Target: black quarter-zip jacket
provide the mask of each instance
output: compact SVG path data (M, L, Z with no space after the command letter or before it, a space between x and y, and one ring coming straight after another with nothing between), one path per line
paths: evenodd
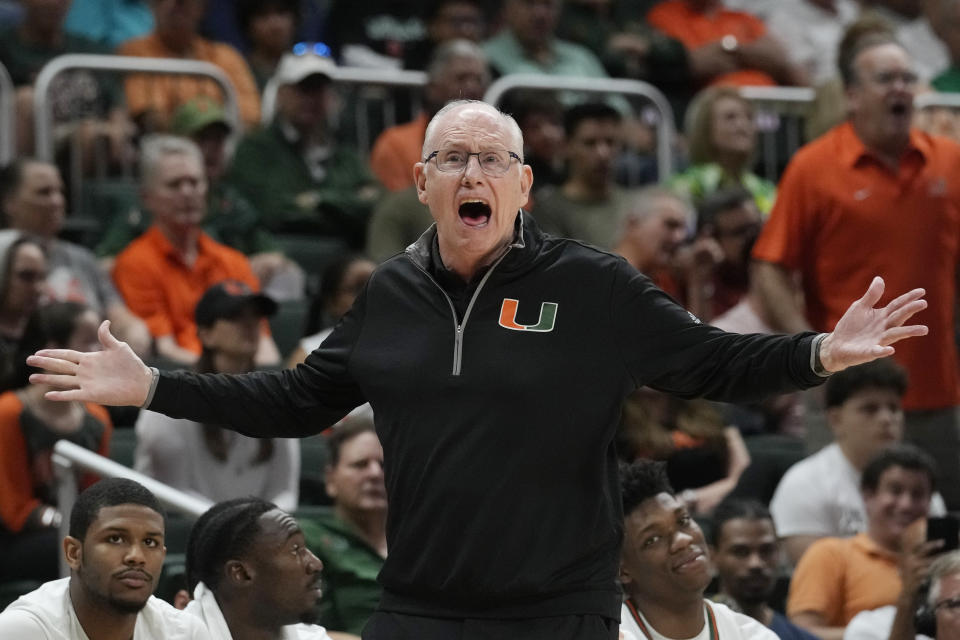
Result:
M642 384L682 396L738 402L820 383L811 366L812 333L792 337L729 334L700 322L619 257L576 242L543 235L529 216L521 211L513 244L483 275L460 312L434 276L435 226L410 248L381 265L332 335L295 370L229 376L163 372L149 408L173 416L226 425L252 437L299 437L318 433L361 402L370 401L384 450L389 509L387 532L389 555L380 576L383 610L433 617L523 618L572 614L596 614L617 620L621 602L616 582L623 521L613 440L624 397Z

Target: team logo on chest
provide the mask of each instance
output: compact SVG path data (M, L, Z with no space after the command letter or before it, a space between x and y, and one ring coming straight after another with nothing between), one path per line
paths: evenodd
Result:
M541 303L539 319L536 324L528 325L521 324L516 321L516 315L519 304L519 301L515 299L505 298L502 303L499 319L499 325L504 328L519 331L550 332L554 329L558 306L558 304L553 302L545 302Z

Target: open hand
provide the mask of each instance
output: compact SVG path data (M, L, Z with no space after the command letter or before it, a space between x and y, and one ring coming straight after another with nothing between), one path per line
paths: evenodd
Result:
M831 372L892 355L895 351L891 345L906 338L926 335L929 329L924 325L903 325L910 317L927 307L927 303L923 298L926 290L918 288L899 296L882 308L874 307L883 295L885 285L882 278L875 277L863 297L853 303L839 320L833 332L824 339L820 346L820 359L825 369Z
M44 349L27 358L27 365L43 369L46 373L35 373L30 376L30 383L49 385L55 389L46 393L46 397L51 400L92 402L105 405L126 406L142 406L146 400L152 381L152 372L127 344L116 339L109 331L110 322L106 319L98 328L98 336L103 350L87 353L66 349Z

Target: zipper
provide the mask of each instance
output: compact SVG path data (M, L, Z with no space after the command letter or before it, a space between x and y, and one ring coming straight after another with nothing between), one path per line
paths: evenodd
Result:
M456 310L449 296L446 292L426 269L421 266L416 260L411 260L418 269L436 286L446 300L451 311L455 332L454 348L452 370L452 375L460 376L462 368L462 351L464 331L475 302L485 284L495 269L507 255L514 245L509 245L502 255L498 258L484 275L471 298L465 311L463 321L458 323Z

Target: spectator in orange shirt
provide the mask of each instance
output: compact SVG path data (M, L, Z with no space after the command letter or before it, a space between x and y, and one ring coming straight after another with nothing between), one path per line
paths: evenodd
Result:
M153 225L116 257L112 276L118 289L132 311L143 318L155 340L156 351L159 356L184 364L194 364L201 352L194 316L195 304L211 285L230 279L240 280L256 291L259 285L248 260L242 253L215 241L202 231L201 224L205 216L205 197L207 186L203 168L203 157L197 145L188 139L165 135L154 135L145 140L141 149L142 195L145 206L153 216ZM279 352L268 332L263 332L255 359L258 366L279 363Z
M414 185L413 174L413 165L422 160L421 152L427 123L442 106L452 99L464 99L481 100L490 82L490 74L485 55L479 46L467 40L457 39L440 45L435 51L428 68L428 81L424 93L424 111L413 121L385 129L377 139L372 149L370 161L373 172L387 189L397 191Z
M653 7L647 16L647 22L667 35L681 41L690 50L694 74L705 84L764 85L806 85L808 80L803 70L791 63L782 45L768 33L762 21L752 14L725 9L721 0L666 0Z
M79 402L61 403L46 399L47 386L28 384L28 376L34 370L25 364L26 355L38 347L93 350L98 350L97 331L101 318L90 308L75 302L58 302L42 307L31 316L18 349L13 389L0 395L0 580L34 579L47 580L57 578L57 550L60 540L57 529L61 519L51 461L52 448L58 440L65 439L105 456L108 452L112 425L106 410L100 405ZM80 479L81 489L93 483L96 477L84 473Z
M904 287L924 287L931 304L919 317L931 329L928 340L898 347L894 358L909 371L909 385L903 400L906 424L905 439L922 447L937 460L948 510L960 509L960 392L960 363L954 338L954 309L957 287L956 269L960 261L960 217L960 187L954 177L960 164L960 145L911 128L917 79L909 53L887 32L880 31L844 42L839 58L846 93L848 119L795 153L779 185L776 203L751 255L757 262L753 276L776 331L831 330L848 304L859 297L858 288L877 274L882 274L892 292ZM797 303L799 287L803 293L804 307Z
M256 84L249 68L241 54L229 45L210 41L199 36L198 27L203 14L203 0L153 0L152 5L156 27L150 35L124 42L117 50L120 55L200 60L212 63L224 71L236 91L240 116L247 126L258 125L260 118L260 99ZM213 80L195 76L131 75L126 78L126 97L128 110L144 131L166 131L175 108L197 95L205 95L221 99L221 91Z

